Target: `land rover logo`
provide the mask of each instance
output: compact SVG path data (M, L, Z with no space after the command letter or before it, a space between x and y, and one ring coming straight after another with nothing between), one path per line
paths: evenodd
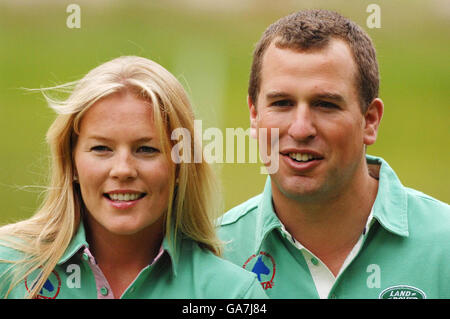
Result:
M380 299L426 299L426 297L425 293L421 290L415 287L403 285L398 285L400 286L396 286L390 287L382 291L379 296Z

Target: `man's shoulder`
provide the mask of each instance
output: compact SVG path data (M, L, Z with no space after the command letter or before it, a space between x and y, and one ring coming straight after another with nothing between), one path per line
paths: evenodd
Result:
M224 214L220 219L220 227L228 226L232 225L239 221L244 219L247 220L253 220L256 216L256 212L262 198L262 194L259 194L236 206L231 209Z
M425 209L429 212L432 211L438 213L442 213L444 218L450 218L450 205L442 201L420 191L409 187L404 187L407 195L409 208L414 209L421 210Z
M404 187L407 195L407 201L409 216L416 220L423 225L434 226L430 231L437 230L435 227L439 228L443 228L449 231L448 234L450 237L450 205L433 197L415 189Z

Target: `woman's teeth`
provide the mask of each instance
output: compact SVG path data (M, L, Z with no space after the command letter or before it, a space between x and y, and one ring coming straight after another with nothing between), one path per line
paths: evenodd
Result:
M107 194L107 195L111 200L116 201L133 201L138 199L142 197L143 193L139 194L135 193L131 194L132 193L125 193L123 194L119 193L116 193L112 194Z

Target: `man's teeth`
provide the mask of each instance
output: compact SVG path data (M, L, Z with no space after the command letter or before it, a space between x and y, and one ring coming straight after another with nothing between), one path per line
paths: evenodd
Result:
M118 201L132 201L136 200L141 197L141 194L132 193L134 194L127 193L123 194L113 193L115 194L108 194L108 195L111 200Z
M289 153L289 157L297 161L301 161L304 162L311 160L316 158L311 154L293 153Z

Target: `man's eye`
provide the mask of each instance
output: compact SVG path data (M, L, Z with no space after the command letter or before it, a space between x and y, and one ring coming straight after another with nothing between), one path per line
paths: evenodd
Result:
M152 154L153 153L159 152L159 150L153 147L147 146L140 146L139 148L138 146L137 152L140 153Z
M90 149L91 151L98 152L105 152L110 151L110 148L106 146L100 145L96 146L95 146Z
M294 104L295 103L291 100L284 99L286 100L282 100L276 101L271 103L272 106L284 107L293 106Z
M339 106L333 103L325 101L318 101L314 103L312 103L316 106L322 107L325 108L339 108Z

